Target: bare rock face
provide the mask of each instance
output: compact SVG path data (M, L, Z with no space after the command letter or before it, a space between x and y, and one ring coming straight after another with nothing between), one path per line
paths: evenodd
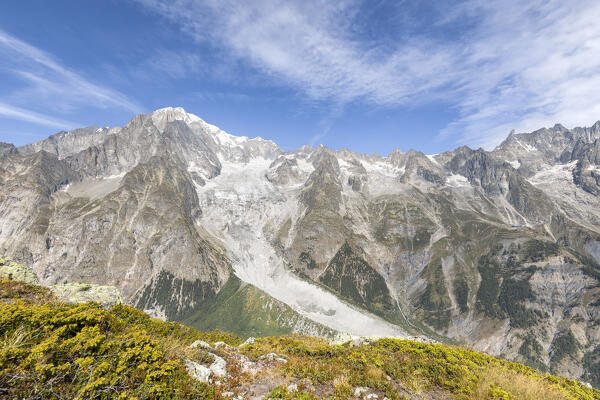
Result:
M5 257L0 256L0 276L4 279L15 280L24 282L32 284L39 284L37 276L31 269L23 266Z
M54 155L59 158L63 158L88 148L96 144L102 143L107 135L113 134L119 132L121 128L108 128L87 127L67 132L63 131L53 135L41 141L23 146L18 149L19 154L31 154L44 151Z
M109 308L115 305L122 304L123 301L119 291L116 287L112 286L76 283L70 283L59 285L51 285L49 288L53 294L62 301L70 303L81 303L94 302L98 303L103 307ZM4 279L19 281L38 285L39 283L36 275L33 270L29 267L21 265L6 257L0 255L0 277Z
M50 287L53 294L64 301L71 303L79 303L96 302L105 307L109 308L115 305L122 304L123 302L122 298L117 288L113 286L86 284L74 283L68 283L70 284L54 285Z
M362 336L425 336L441 341L450 338L482 350L600 385L598 352L600 343L600 122L589 128L568 129L560 125L528 133L513 133L492 152L464 147L436 155L396 150L386 157L308 146L286 153L269 140L232 136L180 108L167 108L136 117L123 127L82 129L60 133L21 148L0 145L0 251L31 267L42 284L80 283L117 286L124 301L166 319L202 318L201 309L215 321L214 310L259 310L235 303L258 297L225 293L236 278L275 300L256 304L287 304L286 320L311 320L331 330Z
M67 164L45 151L25 156L15 155L0 157L0 251L16 260L31 266L35 261L32 247L45 233L53 201L52 197L61 187L79 179L79 174L71 169Z
M178 164L167 158L153 157L148 162L139 164L121 178L118 188L101 199L87 201L59 193L64 199L56 201L56 209L46 233L45 247L40 250L42 270L37 270L44 281L91 281L119 286L124 296L139 307L172 318L191 312L194 306L208 297L214 296L228 277L228 261L224 254L196 230L195 221L201 214L193 183L188 173ZM172 292L173 287L180 287L180 293ZM106 271L98 276L98 270Z
M16 154L17 152L16 148L14 145L7 143L0 142L0 156L2 156L12 154Z
M314 170L307 179L298 197L298 201L305 209L304 215L294 224L292 235L295 236L291 248L294 257L305 266L301 271L311 277L321 273L326 263L335 253L339 247L345 240L348 233L345 228L340 211L342 204L342 182L340 178L339 167L336 157L324 149L318 149L311 158Z
M280 156L274 160L269 167L269 170L266 176L269 181L277 185L285 185L296 182L299 182L302 178L303 173L298 166L298 160L284 156Z

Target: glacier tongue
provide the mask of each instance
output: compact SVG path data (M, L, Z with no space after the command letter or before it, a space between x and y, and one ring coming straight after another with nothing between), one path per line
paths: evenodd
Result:
M247 163L240 163L223 161L220 175L208 181L205 186L197 186L198 197L203 211L202 225L225 244L232 260L235 273L240 279L257 287L277 299L287 304L304 316L338 331L351 333L357 335L384 335L407 336L402 329L364 311L358 309L340 300L337 296L301 279L287 269L282 258L278 255L269 242L268 235L268 227L276 228L285 219L298 213L297 195L300 187L296 186L280 189L271 184L265 177L272 159L256 158Z

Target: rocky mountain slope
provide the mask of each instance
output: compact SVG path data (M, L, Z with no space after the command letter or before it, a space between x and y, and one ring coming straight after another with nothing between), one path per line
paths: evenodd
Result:
M567 129L559 125L527 134L512 134L492 152L465 147L435 155L395 149L386 157L320 147L285 151L269 140L232 136L179 108L169 108L138 116L123 128L88 128L59 133L39 142L18 148L2 145L0 152L0 252L32 268L43 284L79 282L118 286L125 301L158 316L213 328L218 318L198 319L227 309L248 314L265 307L239 308L255 297L242 286L264 293L264 302L276 301L289 328L290 321L314 321L318 334L330 330L365 335L428 336L445 341L467 344L478 350L600 385L600 199L600 122L589 128ZM224 290L239 285L234 294Z
M57 399L74 398L201 399L423 399L503 399L600 400L600 392L575 381L541 373L523 365L509 362L457 347L389 338L380 339L356 338L350 342L332 342L319 338L303 336L270 337L243 341L238 337L217 332L203 333L178 323L161 321L129 306L116 305L107 310L96 303L66 304L54 297L47 288L0 278L0 397Z

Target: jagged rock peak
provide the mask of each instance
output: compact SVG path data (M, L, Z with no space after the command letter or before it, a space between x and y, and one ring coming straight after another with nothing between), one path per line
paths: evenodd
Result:
M15 154L18 152L17 151L14 145L9 143L0 142L0 156L11 154Z
M338 160L335 156L334 152L330 149L324 146L320 145L316 149L311 156L310 160L315 168L325 168L331 171L339 171L339 165Z
M389 153L388 158L392 158L395 157L400 156L404 153L398 148L394 148L390 154Z

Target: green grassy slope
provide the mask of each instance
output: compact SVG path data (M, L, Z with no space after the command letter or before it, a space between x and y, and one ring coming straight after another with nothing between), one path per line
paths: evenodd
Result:
M242 282L233 274L224 287L219 293L214 300L206 302L191 315L185 318L182 322L197 329L204 330L211 330L218 329L233 332L245 338L249 337L281 335L296 333L308 334L317 336L330 337L334 335L334 331L320 324L314 322L303 317L286 304L279 301L253 286Z

